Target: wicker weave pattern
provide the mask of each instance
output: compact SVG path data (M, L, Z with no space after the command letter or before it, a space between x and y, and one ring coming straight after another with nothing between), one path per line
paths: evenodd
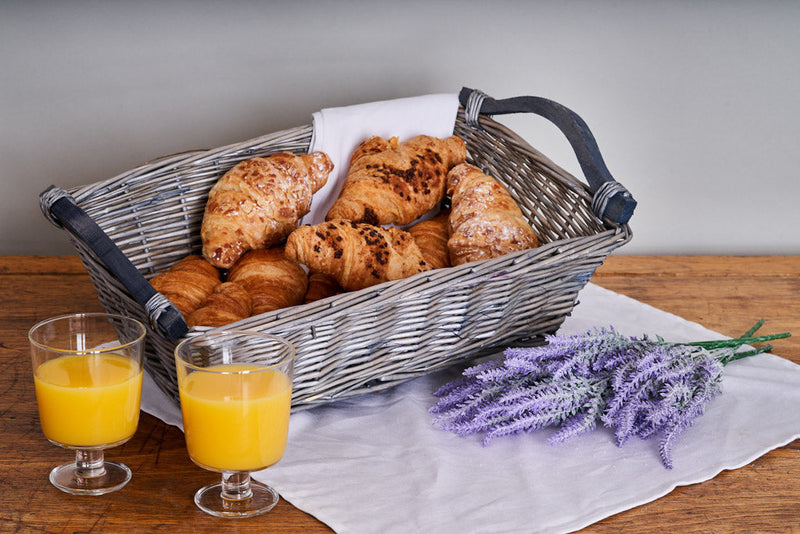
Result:
M421 273L410 278L243 320L231 326L284 336L295 344L297 352L293 405L298 410L370 391L377 391L504 346L533 342L537 336L555 331L572 310L578 294L608 254L632 238L627 225L618 226L597 219L591 209L592 196L589 189L499 123L482 116L477 127L468 126L461 109L454 132L467 142L468 160L505 183L544 243L539 248L457 267ZM180 154L147 164L109 180L69 190L77 203L95 220L147 278L200 248L199 231L208 190L224 172L241 160L284 150L300 153L308 152L312 131L309 125L209 151ZM102 305L109 310L149 322L146 312L87 248L73 236L74 243L92 279ZM173 352L174 343L150 329L147 346L147 366L159 386L173 398L178 399Z

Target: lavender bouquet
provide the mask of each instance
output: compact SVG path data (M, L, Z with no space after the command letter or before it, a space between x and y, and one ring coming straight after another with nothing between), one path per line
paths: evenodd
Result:
M702 414L708 401L720 393L723 367L731 361L771 350L771 346L739 351L742 346L787 337L789 333L753 337L763 323L763 319L742 336L731 340L684 343L670 343L659 337L627 337L610 328L590 331L582 335L546 335L546 345L532 348L507 348L502 357L466 369L461 377L443 386L435 393L439 400L430 410L440 427L460 435L483 434L484 446L497 437L552 427L559 427L548 442L556 444L595 429L599 422L615 432L617 444L621 447L632 435L644 439L660 435L660 455L665 468L673 468L672 449L677 437Z

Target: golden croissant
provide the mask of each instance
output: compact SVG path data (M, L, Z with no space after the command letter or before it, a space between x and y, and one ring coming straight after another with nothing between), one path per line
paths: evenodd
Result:
M252 250L244 254L228 272L227 281L238 283L249 293L252 301L252 313L255 315L282 308L301 304L306 293L308 282L308 276L299 264L286 258L282 246L278 245L267 249Z
M158 274L150 280L150 284L172 302L175 307L186 317L196 310L206 299L220 282L220 273L216 268L199 255L189 255L177 262L166 271Z
M333 165L327 154L320 152L304 155L295 155L288 152L280 152L265 158L253 158L241 162L228 171L210 190L203 217L201 231L203 254L213 265L225 269L229 268L248 250L267 248L283 240L297 225L300 219L309 212L313 194L325 184Z
M304 299L304 303L309 303L342 293L343 290L332 276L324 273L313 272L309 273L308 286Z
M399 143L396 137L386 140L377 136L367 139L353 152L348 173L339 196L326 215L326 220L343 219L377 225L395 224L400 225L409 224L435 207L444 197L446 176L449 169L466 159L466 149L464 141L455 135L444 139L421 135Z
M454 167L449 173L447 179L447 191L451 198L451 211L449 217L450 235L448 246L451 262L454 266L469 262L501 256L510 252L538 247L537 235L523 215L518 205L502 184L476 167L466 163Z
M412 236L419 247L425 261L431 269L437 269L450 266L449 251L447 243L449 238L449 212L443 211L431 219L418 222L407 229Z
M286 258L305 264L311 271L325 273L333 277L342 288L349 291L365 288L386 281L401 279L429 269L423 258L420 250L409 233L395 227L386 228L339 219L318 224L301 226L288 236L285 248Z
M189 315L186 320L188 327L199 326L218 327L249 317L252 312L252 301L248 292L240 285L235 282L223 282L217 285L201 306Z

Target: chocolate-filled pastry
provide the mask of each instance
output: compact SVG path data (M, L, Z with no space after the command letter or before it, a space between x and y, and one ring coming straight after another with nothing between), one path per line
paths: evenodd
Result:
M395 224L402 225L411 223L434 208L444 198L446 174L453 166L464 161L466 157L466 147L464 141L455 135L444 139L421 135L399 143L396 137L386 140L377 136L369 138L356 148L351 158L350 166L339 196L326 215L327 220L342 219L377 225Z
M333 277L342 288L349 291L365 288L382 282L401 279L429 269L419 248L410 234L396 227L384 228L377 226L338 219L315 225L304 225L295 230L287 239L285 250L287 258L306 265L310 271L325 273Z

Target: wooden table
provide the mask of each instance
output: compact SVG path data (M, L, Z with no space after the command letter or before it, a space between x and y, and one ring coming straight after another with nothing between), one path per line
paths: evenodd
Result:
M127 444L109 451L108 456L126 463L134 472L133 480L121 491L102 497L76 497L62 493L50 485L46 475L53 466L68 460L71 454L48 443L40 430L33 388L26 333L36 321L59 314L83 311L102 311L89 278L76 257L0 257L0 493L0 532L116 532L123 531L164 532L331 532L325 525L282 500L270 514L248 520L223 520L210 517L196 509L191 499L195 490L215 477L189 461L181 431L143 413L137 433ZM742 334L760 317L768 319L761 333L794 332L796 337L775 342L775 353L800 364L800 257L650 257L612 256L597 272L592 282L700 323L709 328L733 337ZM588 533L633 532L792 532L800 532L800 439L741 468L722 473L708 482L679 488L659 500L610 517L583 530Z

